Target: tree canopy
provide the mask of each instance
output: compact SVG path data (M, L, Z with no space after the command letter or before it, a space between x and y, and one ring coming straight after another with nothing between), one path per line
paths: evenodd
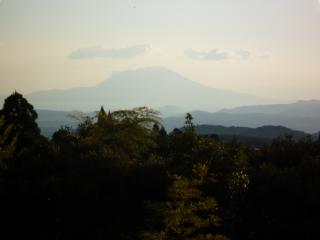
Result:
M216 137L196 134L191 114L187 114L185 125L170 132L166 131L162 125L157 111L144 107L129 110L107 111L102 107L95 117L81 116L79 124L75 129L64 125L52 135L51 139L42 138L36 122L37 115L31 104L20 94L14 93L6 99L0 118L0 199L2 226L1 237L15 239L93 239L196 240L213 239L217 240L234 239L317 239L319 235L320 197L320 143L317 139L307 138L296 140L289 137L276 139L271 144L259 149L244 145L235 140L223 142Z

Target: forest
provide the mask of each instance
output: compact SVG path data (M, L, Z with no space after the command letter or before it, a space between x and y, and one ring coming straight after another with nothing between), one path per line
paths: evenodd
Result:
M306 136L296 140L289 136L275 139L269 144L260 148L251 147L233 139L227 142L211 135L201 135L196 133L192 115L187 113L184 126L171 132L166 132L157 111L146 107L107 112L101 107L95 117L77 116L79 120L78 127L73 129L63 125L50 139L43 136L36 122L37 113L33 107L20 93L15 92L5 99L0 115L0 173L1 239L36 239L69 240L73 239L152 240L166 240L289 239L318 239L320 232L320 141Z

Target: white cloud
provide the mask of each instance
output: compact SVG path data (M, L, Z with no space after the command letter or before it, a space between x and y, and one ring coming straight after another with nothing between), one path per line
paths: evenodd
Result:
M219 61L231 59L238 59L245 60L249 59L252 55L250 51L246 50L229 51L216 48L208 51L196 51L191 49L187 50L184 52L185 56L191 59L196 60L217 61Z
M236 55L242 59L245 60L250 58L251 54L249 51L245 50L239 50L235 52Z
M258 57L263 60L267 60L270 59L270 55L266 54L261 54L263 55L259 55Z
M189 58L196 60L203 60L214 61L218 61L225 60L230 58L230 54L228 52L217 49L213 49L209 51L197 51L190 49L185 51L185 56L187 56Z
M143 54L148 51L149 51L150 47L147 45L135 45L137 46L133 46L124 48L105 48L101 46L94 46L82 48L76 50L69 55L69 58L74 59L90 59L101 58L122 59L128 59L136 57Z

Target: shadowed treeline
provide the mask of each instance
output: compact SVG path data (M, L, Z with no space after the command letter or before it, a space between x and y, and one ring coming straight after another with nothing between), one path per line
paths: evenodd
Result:
M158 240L251 239L315 239L319 235L320 167L320 142L307 137L296 141L290 138L275 139L271 145L260 149L253 149L236 141L222 142L212 136L203 136L196 134L191 114L187 114L183 128L167 133L163 127L156 111L145 107L106 113L102 107L94 118L83 117L75 130L64 126L54 134L50 140L42 136L36 122L37 114L29 103L20 94L15 92L6 99L0 114L0 177L1 239L133 239Z

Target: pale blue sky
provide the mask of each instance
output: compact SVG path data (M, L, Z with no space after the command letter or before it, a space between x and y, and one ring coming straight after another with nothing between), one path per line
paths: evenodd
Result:
M164 66L193 80L209 86L254 94L259 96L276 98L280 100L317 98L320 87L320 4L318 0L156 0L4 0L0 4L0 95L6 95L15 89L25 93L42 89L65 88L94 85L106 79L112 72L150 66Z

